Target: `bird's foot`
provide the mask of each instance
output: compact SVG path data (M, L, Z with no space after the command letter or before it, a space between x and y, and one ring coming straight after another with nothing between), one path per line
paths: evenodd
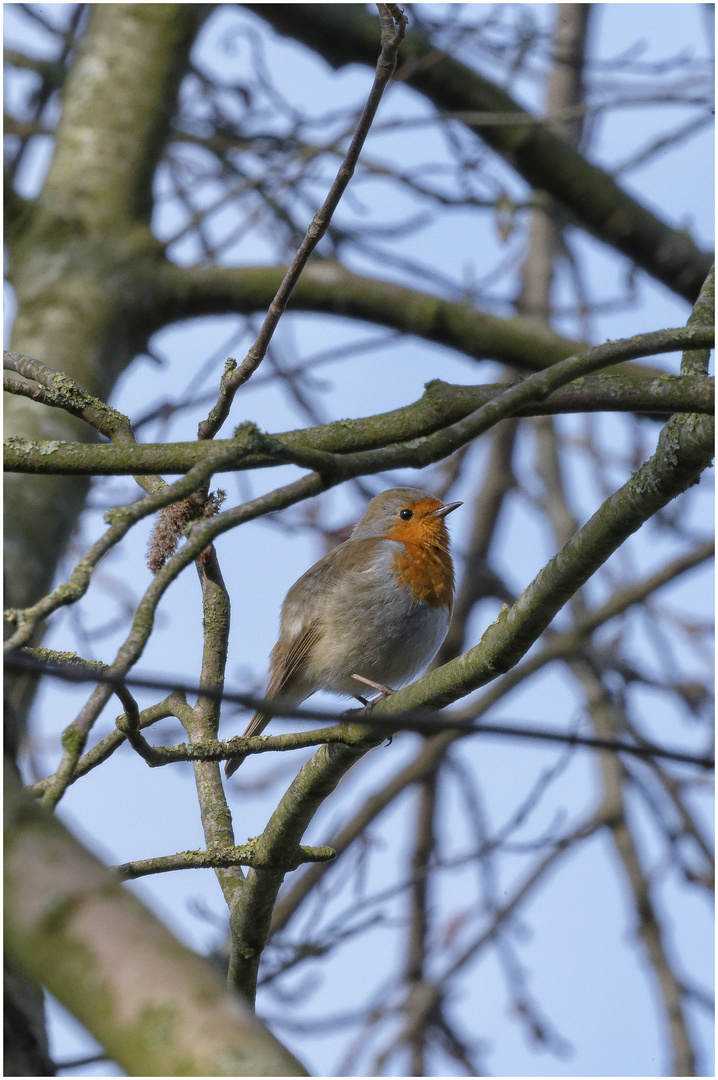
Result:
M378 702L392 695L395 691L391 688L380 683L355 673L351 677L379 691L379 696L367 702L360 695L355 695L360 701L364 701L365 705L365 711L370 712ZM393 739L393 735L389 735L387 741L387 745L391 745Z
M340 715L350 720L355 717L358 710L353 708L349 708ZM369 709L371 704L367 699L359 695L353 695L361 704L365 710Z

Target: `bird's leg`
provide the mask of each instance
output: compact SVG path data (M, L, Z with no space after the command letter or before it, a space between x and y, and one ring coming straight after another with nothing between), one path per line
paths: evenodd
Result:
M351 677L379 691L379 696L371 701L365 703L366 712L370 712L379 701L392 695L395 691L385 685L355 673ZM387 745L391 745L393 739L393 735L389 735L387 741ZM361 701L365 700L358 695L355 695Z
M381 695L370 704L375 705L378 701L391 695L396 692L391 688L380 683L355 673L351 677L379 691Z

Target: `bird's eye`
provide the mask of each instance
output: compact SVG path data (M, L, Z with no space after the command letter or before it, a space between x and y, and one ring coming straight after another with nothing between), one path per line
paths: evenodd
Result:
M402 520L407 521L413 518L413 511L407 508L400 510L399 516Z

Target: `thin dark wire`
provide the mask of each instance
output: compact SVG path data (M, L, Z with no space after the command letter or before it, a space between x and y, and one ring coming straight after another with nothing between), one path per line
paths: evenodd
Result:
M371 714L358 713L350 719L390 733L408 729L427 736L454 730L458 733L494 735L560 743L617 753L625 753L644 758L660 758L693 765L706 770L715 769L715 759L704 755L695 755L668 749L646 742L636 744L569 733L504 724L496 725L472 722L472 718L454 719L449 715L414 711L391 717L372 719ZM346 713L340 714L318 710L300 709L278 706L277 701L261 699L242 693L205 688L179 681L136 676L122 677L99 671L83 670L66 665L51 664L17 652L9 652L4 659L6 669L47 676L77 683L91 682L107 684L125 691L129 688L179 692L201 696L262 711L276 719L333 722L345 722L348 718Z

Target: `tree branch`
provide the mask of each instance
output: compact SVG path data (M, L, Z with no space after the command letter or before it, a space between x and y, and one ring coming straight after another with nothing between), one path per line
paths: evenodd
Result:
M94 1035L128 1075L267 1076L306 1076L300 1063L275 1039L237 996L228 994L209 963L184 946L102 864L75 840L58 819L26 799L9 769L5 779L5 946L24 971L39 981Z
M235 370L227 370L221 384L220 395L208 418L199 427L199 439L213 438L227 417L235 393L252 375L263 359L274 332L310 256L327 230L340 200L353 176L355 167L384 93L396 67L398 49L403 39L407 21L401 8L396 5L378 4L381 32L381 51L376 66L374 81L347 153L321 209L316 213L295 256L274 297L255 341L242 364Z
M77 475L127 475L155 473L184 473L209 455L217 454L217 473L280 465L278 458L237 444L236 440L215 440L211 446L202 442L128 444L124 447L59 441L41 442L14 438L5 441L4 470L26 473ZM428 384L423 397L411 405L370 417L334 422L314 427L269 435L291 449L351 453L423 437L458 421L504 392L512 384L451 385L436 379ZM714 413L714 379L703 375L680 376L600 375L581 378L516 411L515 417L580 412L628 411L653 415L680 413Z
M498 85L437 49L417 30L409 30L406 35L398 77L430 99L439 110L459 115L467 127L509 162L531 186L546 191L572 214L576 222L634 261L638 266L693 303L713 260L712 256L700 250L685 232L670 227L620 187L608 173L587 161L579 152L526 112ZM353 63L373 63L370 47L370 18L360 5L302 4L246 4L280 33L293 37L319 52L334 68ZM497 125L491 121L496 113L517 117L515 123Z

